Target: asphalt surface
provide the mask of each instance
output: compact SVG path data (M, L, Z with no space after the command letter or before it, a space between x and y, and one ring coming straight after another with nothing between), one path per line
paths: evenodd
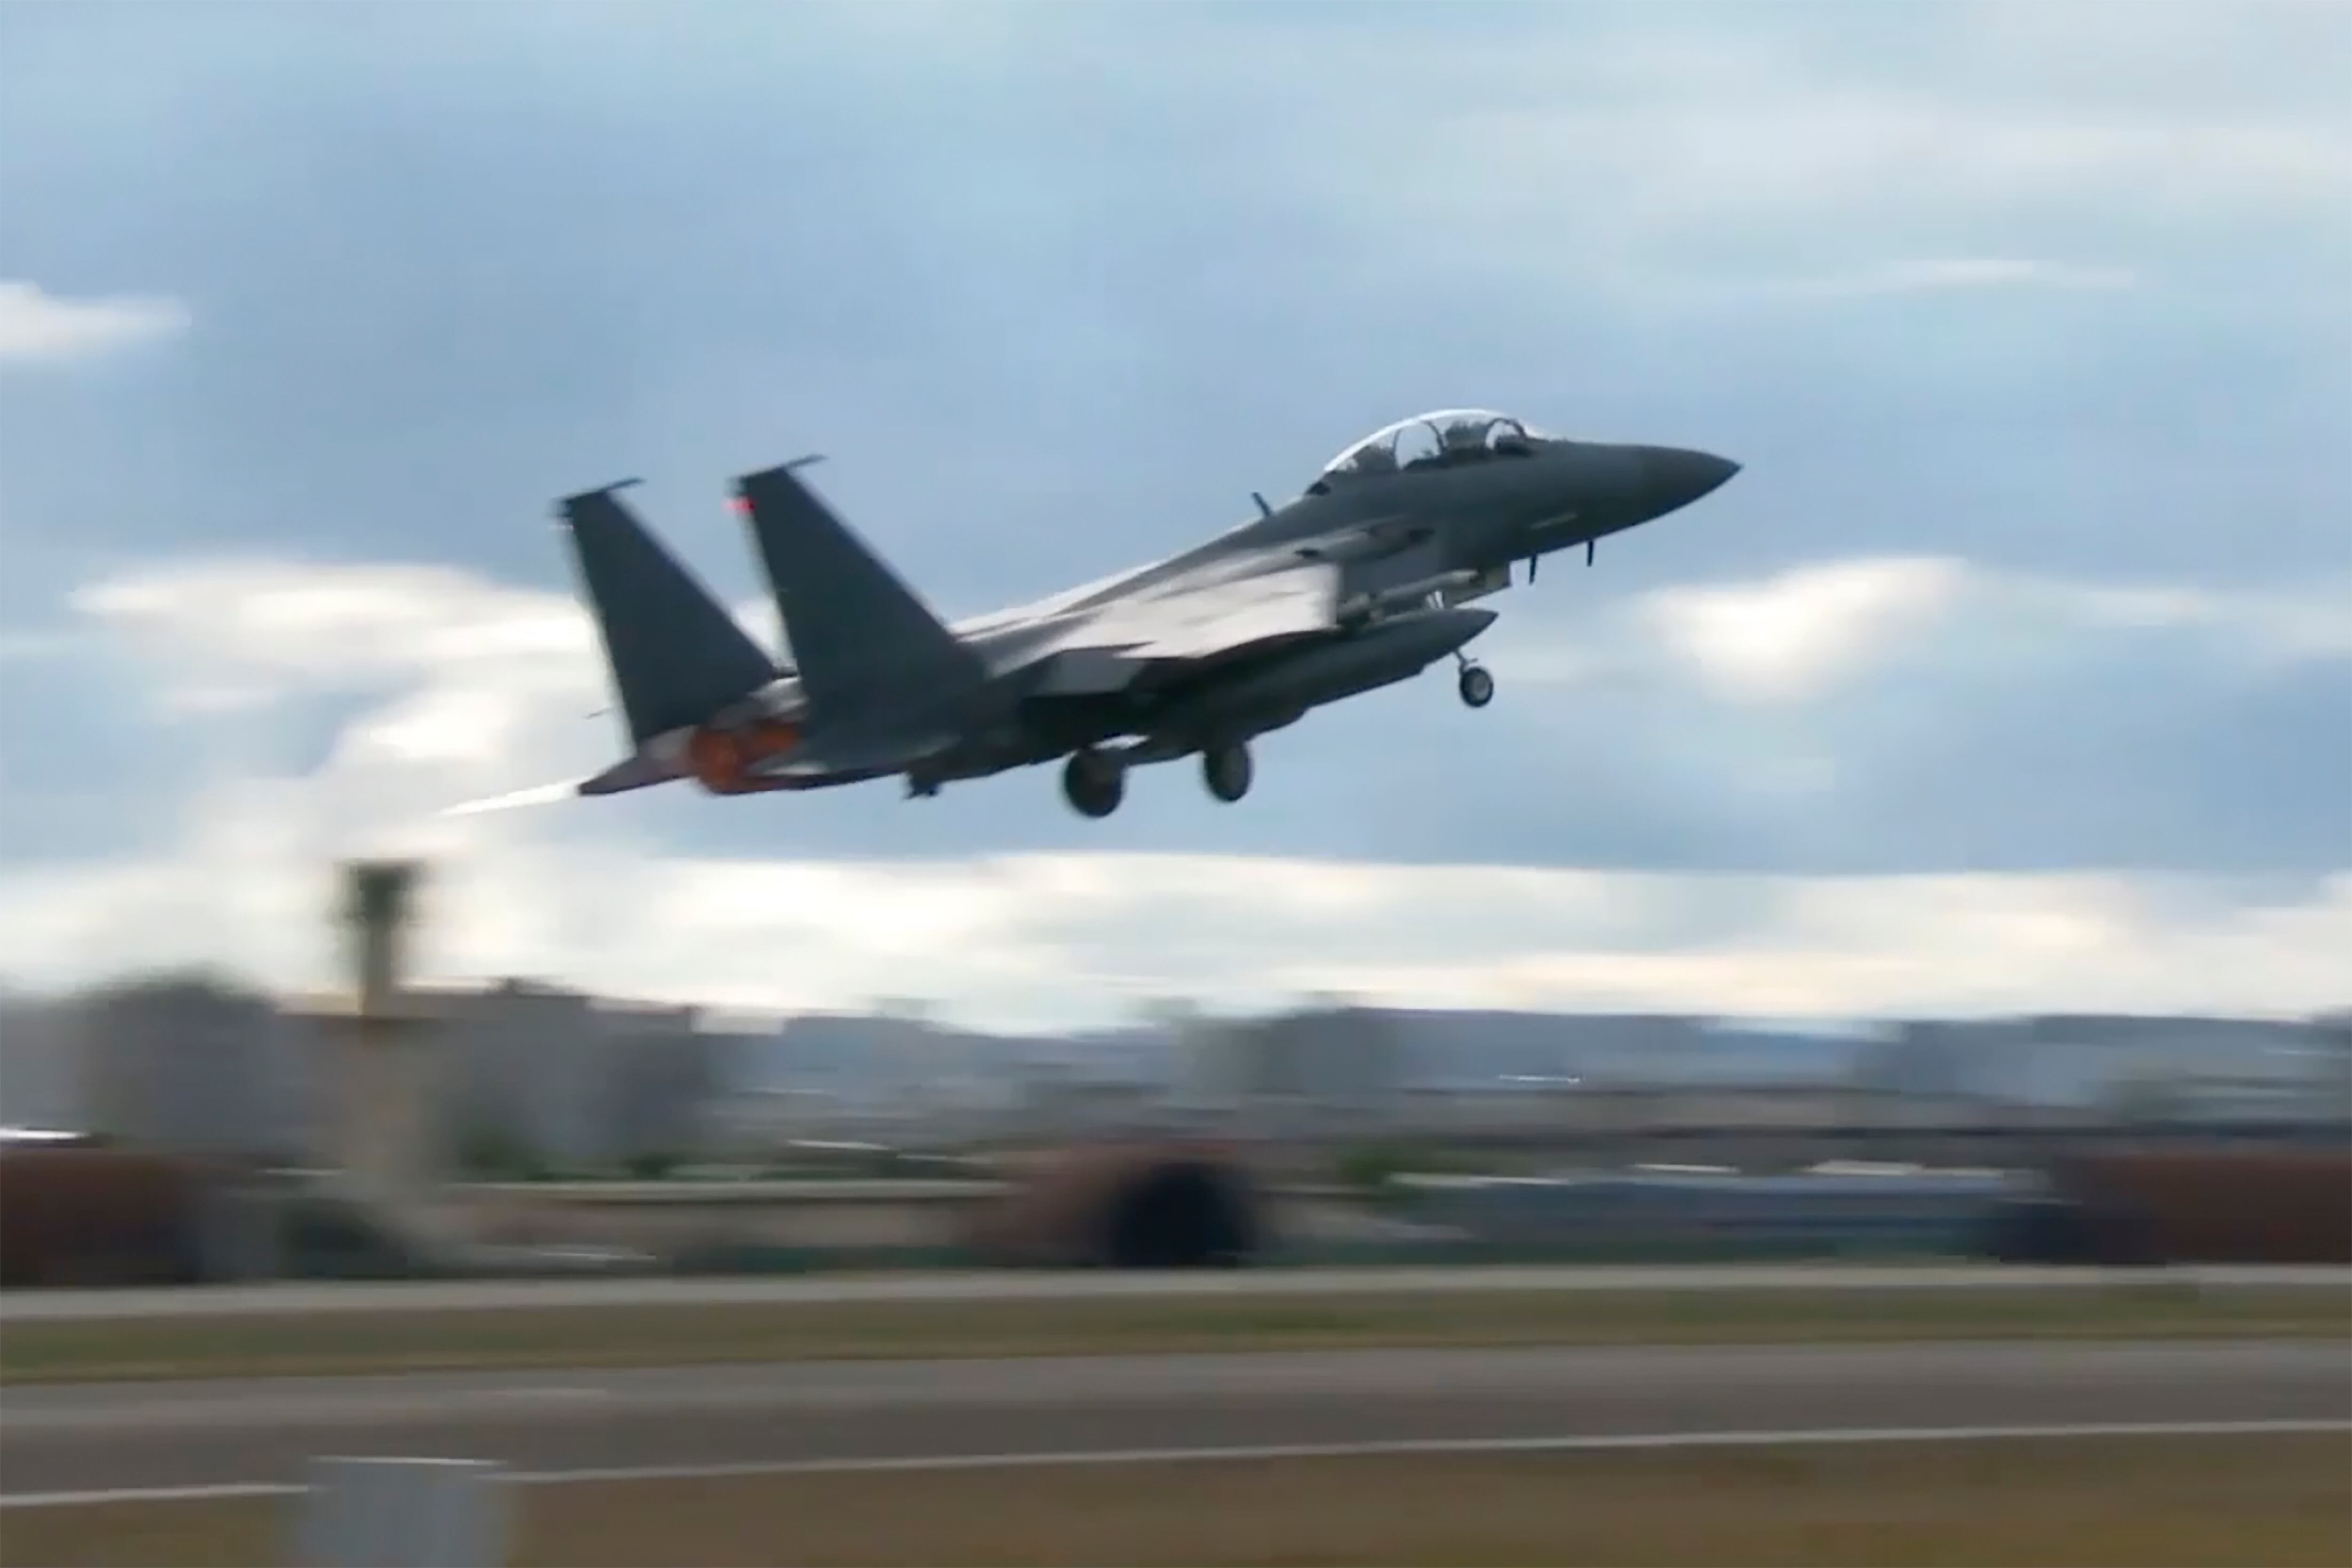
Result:
M0 1291L0 1322L245 1314L748 1303L778 1305L873 1301L1068 1300L1145 1296L1176 1298L1497 1291L1801 1290L2081 1289L2156 1278L2215 1287L2286 1286L2352 1289L2352 1268L2176 1266L2160 1269L1970 1266L1775 1266L1314 1268L1160 1273L992 1271L811 1279L656 1279L270 1284L153 1289Z
M312 1455L398 1455L485 1458L535 1471L1121 1449L1844 1428L2352 1419L2352 1356L2337 1342L2210 1342L1391 1351L901 1363L848 1363L8 1388L0 1394L0 1484L5 1494L296 1482Z

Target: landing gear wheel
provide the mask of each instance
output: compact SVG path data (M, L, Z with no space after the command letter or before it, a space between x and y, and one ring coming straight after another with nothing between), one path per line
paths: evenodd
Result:
M1458 694L1465 704L1474 709L1483 708L1492 700L1496 689L1492 675L1480 665L1465 664L1460 672L1457 684Z
M1230 804L1240 801L1250 789L1254 772L1251 754L1245 743L1238 742L1205 750L1202 754L1202 779L1211 795L1219 801Z
M1081 815L1092 818L1107 817L1116 810L1123 799L1125 769L1118 763L1088 749L1072 753L1063 771L1063 789L1069 805Z

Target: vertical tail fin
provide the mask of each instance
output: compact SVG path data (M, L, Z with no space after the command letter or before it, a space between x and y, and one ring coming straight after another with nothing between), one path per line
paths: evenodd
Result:
M583 594L597 623L632 743L639 748L656 735L702 722L775 679L775 665L706 589L614 497L618 485L566 498L560 506Z
M738 496L775 596L799 679L817 721L888 725L892 719L955 700L984 679L982 662L793 472L795 463L748 474L737 481Z

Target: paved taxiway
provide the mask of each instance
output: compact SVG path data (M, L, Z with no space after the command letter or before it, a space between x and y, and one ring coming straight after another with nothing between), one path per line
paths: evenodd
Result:
M2352 1421L2352 1360L2340 1342L2231 1342L1339 1352L910 1363L849 1363L8 1388L0 1397L0 1471L7 1493L292 1482L313 1454L405 1454L488 1458L535 1471L1000 1453L1836 1428L2263 1421Z
M805 1304L875 1301L1068 1300L1146 1296L1176 1298L1500 1291L1663 1291L2084 1289L2158 1279L2216 1288L2283 1287L2352 1289L2352 1268L2339 1267L2176 1266L2161 1268L2032 1268L1967 1264L1944 1266L1775 1266L1303 1268L1223 1272L948 1272L818 1279L651 1279L271 1284L154 1289L0 1292L0 1322L245 1314L666 1305Z

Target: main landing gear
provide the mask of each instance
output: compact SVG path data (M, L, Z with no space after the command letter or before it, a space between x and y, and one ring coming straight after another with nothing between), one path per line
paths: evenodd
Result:
M1109 816L1123 800L1125 768L1120 762L1089 747L1072 753L1064 768L1062 784L1068 804L1082 816L1097 819Z
M1065 764L1061 783L1067 803L1082 816L1098 819L1115 813L1123 799L1127 765L1119 757L1089 747L1074 752ZM1247 795L1254 779L1253 757L1245 742L1237 741L1206 747L1200 754L1202 782L1213 799L1229 804L1238 802Z
M1234 742L1204 750L1202 754L1202 769L1203 781L1210 794L1219 801L1229 804L1238 802L1248 793L1253 778L1253 763L1251 754L1244 742Z

